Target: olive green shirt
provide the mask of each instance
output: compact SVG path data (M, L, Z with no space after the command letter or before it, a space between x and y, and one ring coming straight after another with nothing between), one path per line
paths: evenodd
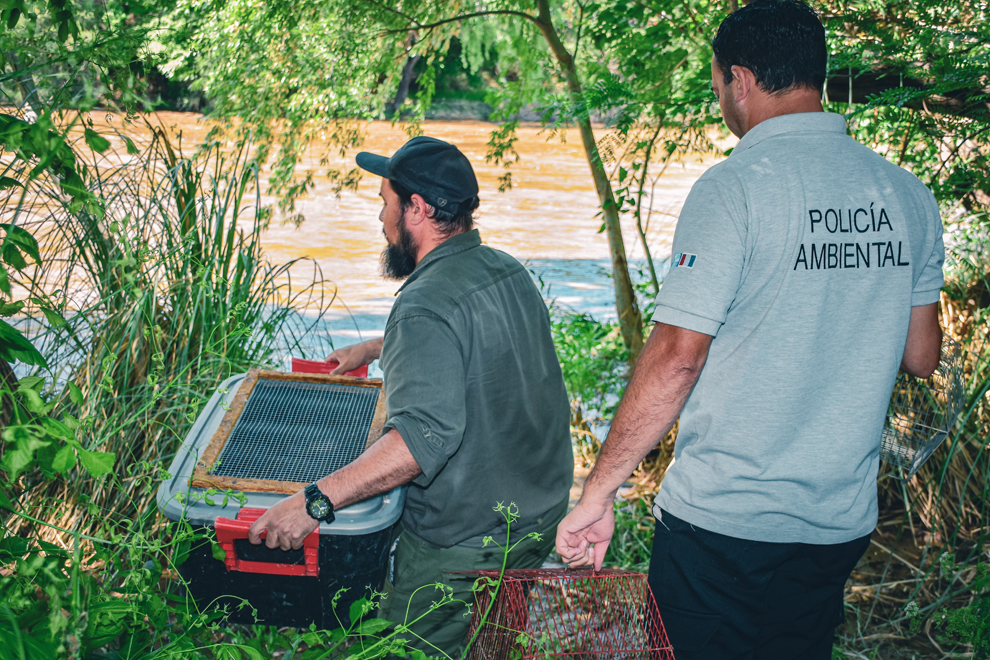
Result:
M397 429L422 471L409 487L402 523L420 539L442 548L471 542L504 526L501 516L492 509L498 503L516 503L521 517L512 529L523 530L566 501L573 478L573 458L569 434L569 403L551 336L548 310L528 271L509 255L482 245L477 229L453 236L431 251L419 264L400 289L386 326L380 363L384 373L387 416L384 430Z

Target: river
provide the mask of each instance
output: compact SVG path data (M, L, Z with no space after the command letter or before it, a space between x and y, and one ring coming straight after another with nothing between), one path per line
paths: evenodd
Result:
M475 220L485 243L519 258L542 284L548 301L605 319L615 317L608 245L604 233L599 233L598 200L576 129L551 135L535 125L519 127L516 148L521 160L512 167L513 189L498 193L498 178L505 170L485 162L486 145L494 124L476 121L426 121L424 133L456 144L472 163L479 179L481 204ZM333 300L319 332L328 333L336 347L381 335L399 283L384 280L379 273L378 261L384 242L379 219L379 177L365 173L355 191L335 195L328 179L317 175L314 188L296 206L306 219L300 228L274 220L264 239L266 254L275 264L306 256L318 264L328 282L323 293ZM715 161L711 158L687 158L668 167L655 186L647 235L654 259L661 271L669 257L676 217L694 181ZM367 138L361 150L390 155L408 139L402 129L386 121L367 124ZM200 115L192 113L159 113L156 119L174 132L181 132L187 146L205 136L207 128ZM634 271L645 262L632 217L622 218L627 254ZM320 150L314 147L300 166L319 170ZM312 274L312 265L301 265L293 276L307 279ZM335 167L353 167L353 152ZM650 197L645 198L643 208L650 208ZM599 139L609 131L598 128ZM273 204L275 200L264 197L264 203ZM106 118L119 126L119 119Z

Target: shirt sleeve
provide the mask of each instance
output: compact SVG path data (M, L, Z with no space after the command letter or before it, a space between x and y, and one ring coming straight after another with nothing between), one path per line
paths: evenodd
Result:
M932 249L914 285L912 293L912 306L919 306L937 303L940 297L940 291L944 284L943 266L945 255L943 236L943 227L937 203L931 192L926 190L927 194L927 207L934 226L934 239Z
M717 182L701 179L693 187L679 216L672 247L671 267L657 297L653 320L714 336L725 321L727 312L739 288L745 257L746 233L746 208L741 196Z
M466 423L464 364L459 343L447 323L434 315L424 314L400 318L386 330L380 362L384 373L383 385L386 398L386 420L384 432L393 429L398 432L423 472L412 482L424 486L430 483L460 446Z

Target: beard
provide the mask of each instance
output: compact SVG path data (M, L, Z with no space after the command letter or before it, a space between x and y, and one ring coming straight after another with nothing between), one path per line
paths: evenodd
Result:
M414 270L416 266L416 257L418 248L411 234L407 230L404 218L400 218L398 225L399 239L395 244L389 243L386 235L387 245L381 255L380 261L382 274L386 279L397 280L402 280L408 277Z

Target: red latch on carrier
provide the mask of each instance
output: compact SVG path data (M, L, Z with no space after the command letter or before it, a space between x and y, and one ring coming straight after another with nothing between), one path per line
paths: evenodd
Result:
M292 357L292 372L297 373L313 373L328 374L338 366L339 362L335 361L328 362L324 361L303 359ZM368 378L368 365L363 365L355 369L344 373L344 375L359 378Z
M236 554L235 541L248 538L248 531L253 522L266 512L266 510L245 508L239 511L236 519L216 518L215 529L218 542L226 554L225 563L228 571L295 576L308 576L317 577L319 573L319 529L314 530L304 541L303 546L304 564L293 564L240 559ZM262 532L262 538L266 537L268 531Z

